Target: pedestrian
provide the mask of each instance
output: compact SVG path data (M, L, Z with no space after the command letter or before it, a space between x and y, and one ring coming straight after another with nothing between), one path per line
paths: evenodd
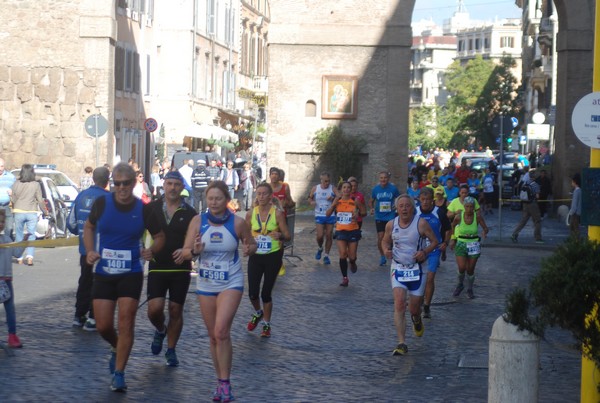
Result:
M412 197L415 202L415 205L418 206L419 204L419 200L420 190L418 181L414 178L409 176L408 181L407 194Z
M8 338L7 343L10 348L21 348L22 344L16 333L16 316L13 280L12 258L21 256L23 252L23 247L2 248L0 249L0 302L3 303L6 314L6 321L8 328ZM6 216L6 212L0 209L0 233L5 229ZM0 236L0 244L7 244L13 241L6 233Z
M237 172L234 168L234 163L232 160L228 160L226 164L226 168L221 171L221 175L220 179L228 186L231 200L235 198L235 193L238 189L240 181L239 180L239 176Z
M241 205L245 211L249 211L253 208L253 204L254 198L253 194L257 184L256 176L254 174L251 163L247 162L244 165L240 175L240 187L242 190L242 196Z
M526 225L530 218L532 219L534 226L534 233L535 243L542 244L546 242L542 239L541 228L541 217L538 203L540 187L535 180L536 178L536 169L531 169L528 173L528 178L524 180L519 191L519 195L522 205L522 217L516 228L513 231L511 239L514 243L518 242L519 233Z
M473 197L475 200L479 200L479 194L481 190L482 185L480 180L478 176L478 172L475 170L471 170L469 177L467 180L467 184L469 188L469 196Z
M242 252L245 257L256 253L257 245L245 220L231 213L226 207L231 197L228 186L223 181L214 181L207 186L206 195L208 210L194 217L187 230L184 247L185 251L184 258L200 257L197 281L197 293L202 316L209 335L211 356L218 381L217 387L213 395L213 401L234 401L230 381L232 358L231 326L242 297L244 284L244 274L242 270L242 260L238 250L239 241L243 243Z
M191 179L193 190L193 199L196 203L195 207L198 212L200 212L206 209L205 202L205 191L211 179L208 171L206 165L206 161L203 159L198 159L196 168L192 174Z
M272 293L283 259L283 242L291 239L284 212L273 205L273 194L271 186L267 183L260 183L256 189L256 195L257 205L251 210L247 211L245 219L250 228L257 245L256 253L250 256L248 260L248 275L249 299L255 311L247 325L247 331L253 331L262 320L262 328L261 337L271 337L271 321L273 306ZM260 286L262 280L262 291Z
M176 367L179 363L176 352L176 345L181 334L184 322L183 317L183 309L190 283L192 266L191 260L183 257L183 249L187 229L196 212L193 207L184 202L181 193L184 187L184 179L178 171L171 171L164 176L164 198L151 202L147 207L154 212L154 217L160 217L160 224L162 231L165 235L165 245L154 257L149 263L148 269L147 290L148 307L147 315L155 330L150 352L157 356L162 351L164 338L167 337L167 348L165 356L167 366ZM169 316L167 323L164 312L167 292L169 296L168 308Z
M452 225L450 247L454 250L458 268L458 283L453 293L453 297L458 297L464 288L465 272L467 281L467 295L470 300L474 298L473 286L475 278L474 270L481 251L480 239L485 239L489 231L484 219L481 214L475 211L475 199L469 196L464 199L464 210L455 216ZM478 231L480 225L483 230L481 237Z
M544 218L548 209L549 202L547 201L552 194L552 183L551 179L547 175L546 169L540 169L539 174L536 180L540 188L538 201L539 205L540 215L542 219Z
M335 216L336 222L336 243L338 248L340 269L342 276L342 281L339 286L347 287L349 283L348 274L348 265L352 273L357 273L357 255L358 243L361 238L361 231L357 221L358 217L366 215L366 206L352 197L352 185L348 182L341 183L341 194L336 196L331 205L326 212L327 217Z
M441 254L445 254L447 246L450 240L450 233L451 225L445 213L445 208L440 208L434 204L434 192L429 188L422 188L420 196L420 205L417 210L416 214L427 221L434 233L438 242L438 246L427 255L427 263L425 264L426 280L423 308L423 318L431 318L430 308L435 288L435 276L440 264ZM440 193L442 189L436 189L435 192ZM425 242L426 247L428 242Z
M427 187L432 189L434 192L438 189L442 190L444 193L444 197L445 195L445 191L444 186L439 183L439 177L435 176L433 176L431 180L431 182Z
M445 192L448 203L452 202L452 201L458 197L459 193L459 188L455 186L455 183L454 178L451 177L446 180L446 184L444 187Z
M4 233L12 239L13 239L14 218L11 206L11 201L12 187L16 180L15 176L10 171L6 170L4 159L0 158L0 210L5 211L5 222Z
M377 236L377 246L380 253L380 258L379 265L384 266L387 262L382 243L387 223L393 220L396 216L396 211L394 202L400 193L396 186L389 182L390 178L390 173L386 171L382 171L378 173L379 184L372 189L371 195L370 206L371 214L374 214Z
M12 200L15 226L15 241L20 243L24 238L24 229L26 228L28 236L27 240L31 241L36 239L35 231L38 218L38 206L45 216L50 215L43 200L40 184L36 180L34 167L30 164L23 164L20 171L18 178L12 187L11 202ZM24 263L30 266L33 266L34 248L30 246L25 249L24 255L18 258L18 264Z
M216 159L212 159L210 160L210 164L207 168L207 170L209 177L209 181L214 181L219 180L221 173L221 168L217 165L217 161Z
M98 332L111 346L109 369L112 374L111 390L124 393L127 389L124 372L134 341L135 320L143 284L144 274L142 259L151 260L165 244L165 235L161 230L159 218L138 199L132 194L136 176L134 169L126 163L118 163L113 170L113 182L115 191L109 195L98 197L94 203L84 227L84 240L87 264L95 265L92 293L94 314ZM147 228L154 242L150 248L140 247L140 239ZM118 334L114 324L114 317L117 306L119 310L117 324ZM98 235L98 243L93 242Z
M406 300L408 295L408 306L413 326L413 333L420 338L424 333L424 326L421 316L421 306L426 282L423 275L422 265L426 260L428 254L438 246L438 240L426 220L417 216L414 201L409 195L403 194L396 199L395 204L398 216L386 224L384 237L382 241L387 258L391 259L390 277L394 300L394 319L397 335L398 345L393 351L393 355L404 355L409 351L405 341L406 323L405 314L407 306ZM429 241L428 247L422 248L421 237L426 237Z
M133 195L141 200L145 204L150 203L152 194L148 185L144 180L144 175L139 169L136 173L136 181L135 185L133 189Z
M154 164L152 168L150 179L150 188L152 195L152 199L158 198L162 196L162 190L163 180L159 172L160 168L158 164Z
M580 232L579 228L580 224L580 220L582 209L581 181L581 177L579 173L573 175L571 182L571 185L573 189L571 204L569 212L569 223L571 235L578 237Z
M99 167L94 170L91 176L94 184L78 194L72 205L67 221L67 228L70 232L79 237L80 269L80 274L76 294L75 313L72 326L81 328L90 331L96 331L96 324L92 302L93 270L93 265L87 262L86 250L83 238L84 230L84 225L91 211L91 208L95 200L99 197L109 195L108 188L109 177L110 173L108 169L104 167ZM94 246L96 241L94 238Z
M483 184L482 193L483 197L482 201L483 209L483 215L493 214L494 190L494 177L489 168L485 168L485 175L483 179Z
M323 254L323 264L328 265L331 263L329 255L333 242L333 229L336 222L336 217L326 214L331 205L338 194L337 190L331 183L330 175L327 171L320 174L320 184L313 186L310 191L308 198L309 202L314 208L316 231L316 240L318 248L314 258L319 262Z
M86 190L88 188L94 184L92 176L93 168L90 166L88 166L84 168L84 174L80 179L80 191Z
M183 160L183 165L177 170L180 172L184 179L184 195L186 203L193 206L195 205L194 200L191 177L193 173L194 159ZM185 193L187 191L187 196Z
M358 182L356 177L352 176L348 178L348 182L352 185L352 190L351 197L357 202L361 203L365 206L365 210L364 214L359 214L357 217L357 223L360 229L362 228L363 218L366 214L366 201L363 193L358 190Z

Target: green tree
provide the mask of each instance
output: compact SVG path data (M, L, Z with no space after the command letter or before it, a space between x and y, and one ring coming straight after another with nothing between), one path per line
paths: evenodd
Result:
M449 113L455 116L455 132L451 141L451 145L461 147L469 143L484 146L495 146L495 138L491 130L491 123L494 118L501 113L518 117L520 112L518 95L517 81L511 71L517 64L511 56L503 56L497 64L490 60L485 60L479 55L462 66L457 59L449 68L446 74L446 86L452 95L448 103Z
M315 152L319 153L318 163L327 169L331 171L332 178L340 177L345 178L359 175L362 165L359 156L367 143L363 138L344 134L342 129L338 126L330 126L316 131L315 136L311 142Z

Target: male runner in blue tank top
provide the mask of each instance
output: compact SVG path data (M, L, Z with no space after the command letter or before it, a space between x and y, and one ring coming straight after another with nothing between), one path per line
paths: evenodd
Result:
M382 241L387 223L396 217L396 210L394 202L400 193L396 186L389 182L390 176L389 172L383 171L379 173L379 184L372 189L370 202L371 212L375 217L377 236L377 244L380 254L380 266L383 266L387 263L384 251L382 247Z
M136 175L132 167L125 163L118 163L113 170L114 193L99 197L95 202L84 226L84 240L87 264L95 264L92 294L95 318L98 332L112 346L109 364L109 369L113 375L111 386L112 391L124 392L128 389L123 375L134 341L135 318L142 289L144 276L142 259L149 260L164 247L165 236L161 229L159 220L152 211L132 194ZM154 242L150 248L144 248L141 244L141 239L145 229L149 230ZM118 335L114 325L114 317L117 304L119 309L118 320Z

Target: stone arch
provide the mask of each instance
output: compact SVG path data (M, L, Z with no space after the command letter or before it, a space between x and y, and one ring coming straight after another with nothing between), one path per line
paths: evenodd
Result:
M305 179L311 177L314 159L310 142L315 131L332 124L339 124L345 133L366 137L368 141L362 174L365 190L375 182L377 169L390 169L394 182L402 188L406 182L406 172L408 136L409 70L412 31L410 25L415 0L400 0L385 2L377 0L304 0L270 0L271 13L269 54L269 164L282 167L290 173L289 182L296 199L304 199L310 185ZM594 19L595 0L554 0L559 18L559 31L557 39L558 63L556 126L555 134L556 152L552 171L555 178L555 196L564 197L570 191L568 176L589 163L589 150L578 141L571 128L570 117L577 101L592 90ZM314 99L317 103L317 118L321 109L321 77L327 74L358 75L358 118L351 120L309 119L304 116L306 99Z

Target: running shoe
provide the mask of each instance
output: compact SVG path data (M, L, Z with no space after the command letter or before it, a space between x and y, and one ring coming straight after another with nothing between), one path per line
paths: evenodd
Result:
M176 367L180 364L178 359L174 348L168 348L165 354L166 361L166 365L172 367Z
M324 256L323 261L324 264L326 265L330 265L331 263L329 256Z
M354 262L350 262L349 264L351 272L354 273L358 272L357 271L357 264Z
M278 273L278 276L284 276L286 273L286 269L284 264L282 264Z
M380 264L378 265L382 266L386 265L387 261L385 256L382 255L380 258Z
M263 311L261 310L260 312L252 314L251 319L248 323L247 326L247 330L249 331L253 331L257 326L263 316Z
M453 293L454 298L455 297L458 297L460 295L464 288L464 285L462 284L458 284L460 285L457 285Z
M229 383L222 383L221 386L221 401L224 403L230 402L235 400L235 398L233 394L231 384Z
M8 346L11 348L22 348L23 346L18 336L17 335L13 333L9 333L8 338Z
M403 343L401 343L397 345L397 346L393 351L393 356L405 355L408 351L407 345Z
M349 281L348 277L343 277L343 279L341 283L340 282L340 286L347 287L348 287Z
M473 291L474 290L470 288L468 289L467 290L467 297L470 299L474 299L475 297Z
M113 375L113 376L111 384L111 389L116 392L125 392L127 389L127 385L126 385L123 372L115 371Z
M85 315L79 317L77 316L74 317L72 324L73 327L79 327L79 328L83 327L87 319Z
M264 324L263 327L261 334L261 337L269 338L271 335L271 328L270 324Z
M316 260L320 260L322 256L323 249L321 248L320 247L317 251L316 255L315 253L315 258Z
M424 333L424 325L420 317L421 316L416 316L417 319L418 317L418 322L415 322L415 317L410 316L412 317L411 318L413 323L413 328L414 334L418 337L422 337Z
M517 243L518 241L518 235L514 234L512 236L511 234L511 239L513 243Z
M84 323L83 328L84 330L89 331L96 331L96 323L95 319L91 318L88 318L86 322Z
M214 392L213 391L213 396L212 400L215 402L220 402L222 399L222 391L221 384L219 381L219 383Z
M162 333L161 333L156 330L151 345L151 350L153 355L158 355L161 351L163 346L163 342L166 336L166 332Z
M423 318L431 318L430 307L429 305L423 305Z
M115 348L111 348L111 351L109 361L109 370L112 375L115 371L116 361L116 350Z

